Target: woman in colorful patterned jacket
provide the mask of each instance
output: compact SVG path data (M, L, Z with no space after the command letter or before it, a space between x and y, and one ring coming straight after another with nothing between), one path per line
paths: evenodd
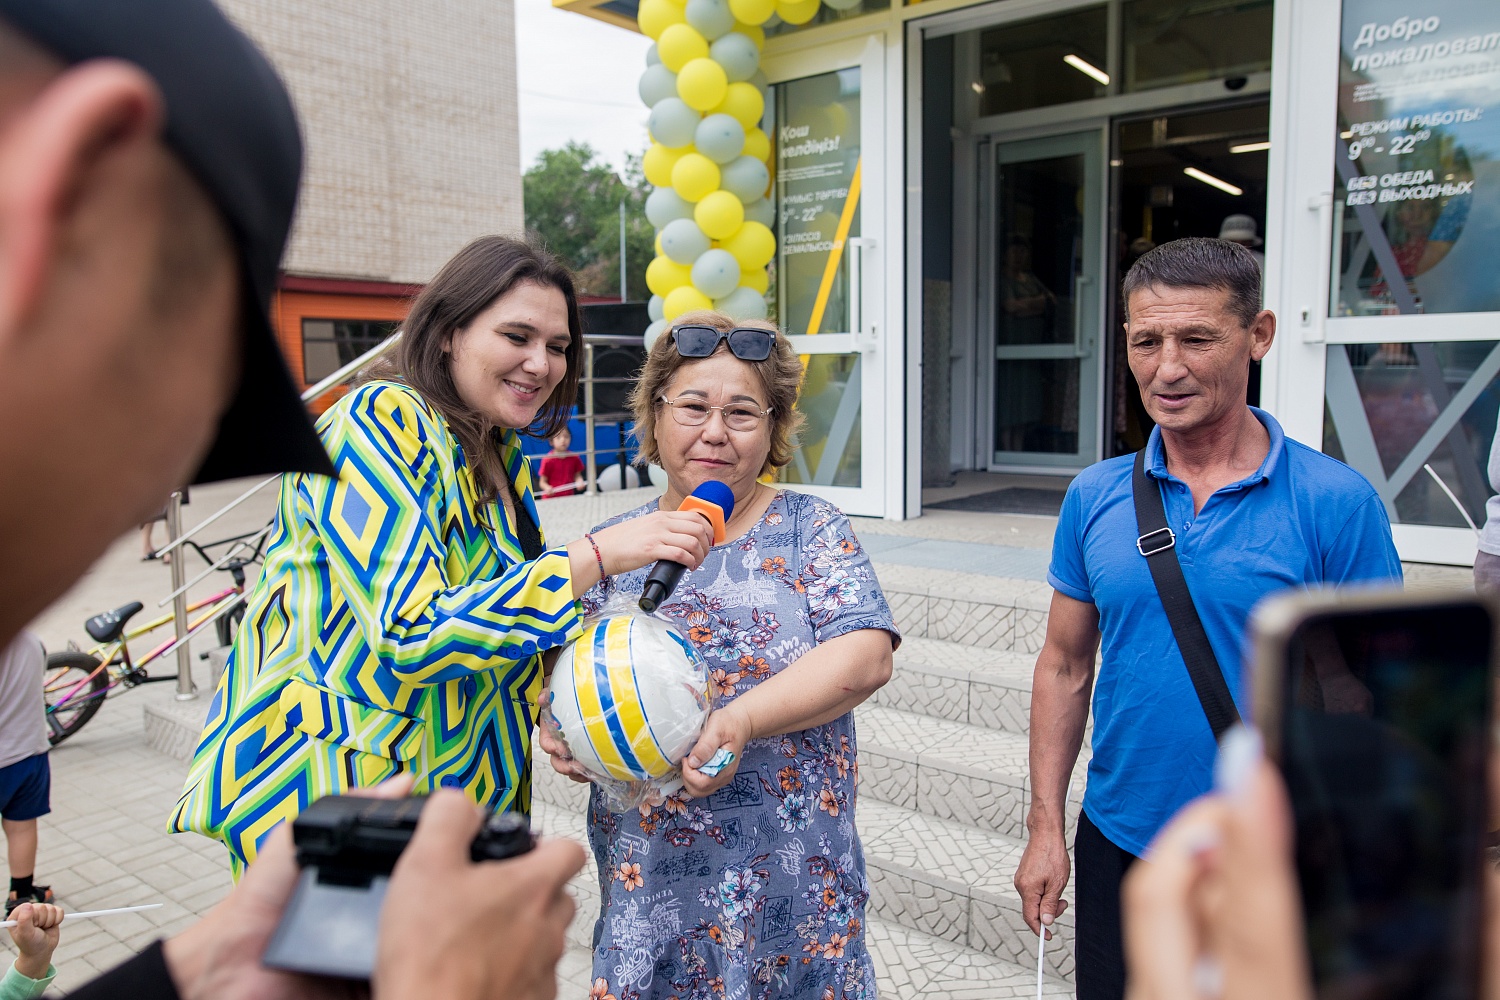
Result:
M272 828L316 799L411 771L418 791L457 786L487 809L529 811L529 742L546 653L578 636L581 596L607 573L625 572L667 558L697 566L712 543L711 532L697 515L672 511L626 528L598 531L560 548L544 547L518 432L529 429L546 437L565 424L576 394L583 344L573 283L569 271L542 249L514 238L484 237L463 248L415 299L396 358L326 412L317 426L339 476L286 475L265 561L212 706L170 829L197 831L225 842L237 874Z
M686 574L659 613L676 623L708 661L718 701L683 769L685 788L656 806L612 814L596 790L591 800L589 834L601 879L602 909L595 931L592 997L637 1000L743 997L815 1000L875 997L875 974L864 933L868 883L855 817L857 750L852 710L888 680L899 635L865 552L843 513L824 500L760 482L792 460L802 366L788 339L763 322L737 327L719 313L688 313L652 347L632 400L644 456L667 471L665 497L607 523L636 525L676 505L706 479L724 482L736 498L724 544L713 548L699 568ZM647 574L642 570L610 577L584 599L591 611L613 592L636 596ZM544 733L541 741L559 772L575 773L562 745ZM698 770L722 747L737 758L714 778Z

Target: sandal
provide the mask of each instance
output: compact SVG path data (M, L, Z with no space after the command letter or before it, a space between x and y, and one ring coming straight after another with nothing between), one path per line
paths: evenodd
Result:
M55 896L50 886L38 885L34 884L32 891L28 896L21 898L13 894L7 899L5 906L5 912L8 917L13 910L24 903L31 903L54 904Z

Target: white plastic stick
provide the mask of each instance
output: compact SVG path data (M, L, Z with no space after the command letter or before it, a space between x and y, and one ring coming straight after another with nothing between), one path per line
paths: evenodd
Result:
M69 912L64 914L63 920L89 918L134 912L159 908L165 904L159 903L79 912ZM18 920L10 919L0 922L0 928L8 928L18 926Z
M1047 933L1047 927L1043 924L1038 936L1039 940L1037 966L1037 1000L1042 1000L1044 980L1043 976L1045 944Z

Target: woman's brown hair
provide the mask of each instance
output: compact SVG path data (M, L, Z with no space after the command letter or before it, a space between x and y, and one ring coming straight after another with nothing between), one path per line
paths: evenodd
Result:
M453 334L462 329L499 298L525 282L558 289L566 300L570 338L566 353L566 374L543 404L532 427L515 429L547 438L566 425L575 401L581 372L584 340L572 273L533 236L522 238L493 235L473 240L448 261L414 301L402 328L403 334L394 357L375 362L360 373L359 381L394 380L412 387L443 416L456 435L472 469L482 503L495 499L506 476L498 445L498 431L464 403L455 386L447 350Z
M684 313L673 322L672 328L689 325L708 326L726 332L736 327L751 327L769 330L776 335L769 358L760 362L741 361L755 372L767 396L767 404L770 409L770 449L760 474L768 475L791 463L795 449L795 437L803 422L803 416L795 407L803 376L803 366L787 338L771 322L760 320L735 321L725 314L707 310ZM679 354L668 330L652 346L630 397L641 458L659 465L655 433L659 399L682 365L704 359L686 358ZM714 353L728 352L728 342L721 340Z

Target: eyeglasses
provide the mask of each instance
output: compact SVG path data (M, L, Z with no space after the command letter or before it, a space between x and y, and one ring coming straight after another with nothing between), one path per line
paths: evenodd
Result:
M775 332L761 328L737 327L724 331L705 325L685 325L672 329L671 338L681 357L704 358L711 356L717 349L720 341L727 340L731 352L741 360L755 362L764 361L769 357L775 338Z
M679 397L676 401L663 396L658 400L668 407L679 425L690 427L702 426L708 421L711 411L719 410L725 425L729 430L743 432L757 430L762 419L772 413L772 409L761 410L747 403L733 403L722 406L712 406L694 397Z

